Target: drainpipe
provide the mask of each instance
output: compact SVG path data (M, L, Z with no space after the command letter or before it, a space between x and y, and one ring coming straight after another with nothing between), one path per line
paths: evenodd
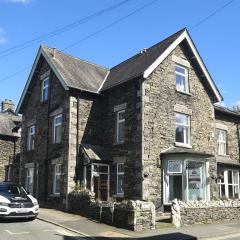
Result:
M240 163L240 131L239 124L237 121L236 126L237 124L237 130L238 144L238 150L239 158L238 162Z
M144 88L144 84L142 79L140 79L140 85L141 101L141 161L142 159L141 164L141 168L143 172L144 169L144 159L143 161L144 155L144 91L145 93ZM144 195L143 191L144 187L143 180L142 183L141 196L142 200L144 199Z
M78 172L79 168L78 170L79 163L78 158L79 160L79 113L80 99L78 95L77 98L77 124L76 128L77 132L76 139L77 137L76 142L76 169ZM80 175L76 174L77 178L77 180L79 180L79 176Z
M47 202L48 195L48 191L49 169L49 134L50 118L49 119L50 111L51 94L52 85L52 81L51 80L53 75L51 71L49 78L50 85L49 90L48 106L47 115L47 131L46 148L46 152L45 169L45 194L44 192L45 201Z

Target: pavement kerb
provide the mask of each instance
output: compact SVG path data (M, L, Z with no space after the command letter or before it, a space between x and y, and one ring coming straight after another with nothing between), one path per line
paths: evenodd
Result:
M87 234L76 230L68 227L66 226L53 221L45 219L41 217L37 217L37 219L45 222L50 223L54 225L65 229L72 232L82 235L85 237L95 240L97 239Z

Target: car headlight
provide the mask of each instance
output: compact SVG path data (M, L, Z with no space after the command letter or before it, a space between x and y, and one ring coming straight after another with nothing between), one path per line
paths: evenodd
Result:
M0 206L8 206L8 203L2 202L0 202Z

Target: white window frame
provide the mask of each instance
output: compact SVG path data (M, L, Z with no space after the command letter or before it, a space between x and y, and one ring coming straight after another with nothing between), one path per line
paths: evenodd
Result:
M166 205L171 205L173 202L169 200L170 194L170 189L169 180L170 176L182 176L182 201L189 201L188 180L188 171L187 166L188 162L194 162L194 161L203 163L204 164L203 171L204 171L203 178L204 184L203 182L204 193L204 197L203 201L210 201L210 184L206 181L209 177L209 162L203 160L191 158L185 158L181 159L177 158L170 158L172 159L168 159L164 160L163 167L163 203ZM182 163L182 172L168 172L168 162L171 161L177 161L175 160L183 162Z
M223 156L227 155L227 131L223 129L218 128L216 129L217 133L217 141L218 155L222 155ZM223 135L221 134L224 133Z
M56 139L56 128L60 126L61 127L61 131L62 131L62 114L57 114L59 115L54 116L53 129L53 143L61 143L62 139L62 132L61 135L60 139L58 142ZM60 123L56 123L56 120L59 118L61 118L61 122Z
M41 92L41 101L44 102L48 100L49 96L49 78L47 78L42 81ZM44 93L47 88L48 90L47 98L45 100L44 97L45 96ZM45 82L48 82L46 86L44 86Z
M124 191L122 192L119 191L118 186L119 180L119 176L124 176L124 171L119 171L119 165L123 165L123 169L124 167L124 163L118 163L117 166L117 195L124 195Z
M35 125L31 125L33 126L28 127L27 144L27 150L29 151L34 150L35 139L35 135L36 129Z
M57 189L57 184L56 186L57 182L57 178L59 175L61 180L62 170L62 165L60 164L55 164L54 167L53 182L53 193L54 195L58 195L60 194L60 190L58 193L56 189Z
M125 123L125 117L124 115L124 119L119 119L119 115L122 113L125 113L125 108L124 110L118 111L117 114L117 121L116 126L117 124L116 131L117 131L116 134L116 142L118 143L122 143L126 140L124 139L120 141L119 138L119 125L122 123L126 124ZM125 130L125 127L124 128Z
M185 145L190 146L191 142L191 116L189 115L177 112L175 114L175 143ZM176 132L177 126L182 126L185 130L187 127L187 132L184 132L184 142L177 142L176 139ZM180 115L186 116L187 118L187 124L177 123L176 118L177 120L177 114ZM188 142L187 140L188 138Z
M177 91L185 93L189 93L189 89L188 74L188 69L185 67L178 64L175 64L175 78L177 78L177 75L181 75L179 76L184 77L184 90L179 89L177 88L177 84L176 82L176 87ZM176 70L177 67L183 69L184 69L184 74Z
M221 171L224 173L223 178L223 183L221 179L218 179L218 183L219 191L220 198L223 198L221 190L221 186L224 185L225 190L225 194L226 198L229 198L229 188L227 187L232 186L233 190L233 193L235 193L235 188L233 187L237 187L238 189L238 199L240 199L240 195L239 180L239 170L233 169L226 169ZM232 176L232 180L233 182L231 183L228 182L228 172L231 171ZM235 174L237 171L238 176L237 181L237 183L234 183L234 172Z
M32 185L32 189L28 188L30 187L29 184L32 180L32 182L34 185L34 168L32 167L28 167L30 168L26 168L26 174L25 185L25 189L26 189L28 193L29 191L31 195L33 192L32 193L33 189L33 187Z

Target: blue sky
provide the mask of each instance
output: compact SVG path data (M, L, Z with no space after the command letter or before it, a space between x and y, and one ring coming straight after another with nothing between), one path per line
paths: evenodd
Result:
M65 50L70 54L107 67L111 67L139 52L140 49L151 46L184 27L190 28L220 7L229 2L229 0L203 0L199 1L187 0L170 0L166 1L158 0L158 1L114 26L88 39L73 47ZM47 33L122 1L123 0L60 0L0 0L0 52L19 44ZM228 107L240 102L240 96L239 92L240 86L239 72L240 64L239 58L240 54L239 44L240 40L240 1L236 0L221 11L194 29L190 33L208 69L224 98L224 102ZM116 9L57 36L38 42L26 49L4 57L0 53L0 100L5 98L14 100L17 105L27 79L30 69L20 73L11 78L5 78L31 65L33 62L40 44L41 43L62 49L91 34L142 6L153 0L132 0Z

